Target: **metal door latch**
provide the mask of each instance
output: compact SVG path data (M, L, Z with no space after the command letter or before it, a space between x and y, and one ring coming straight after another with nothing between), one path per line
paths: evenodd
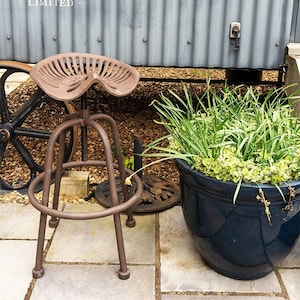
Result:
M240 48L239 41L241 33L241 23L239 22L231 22L230 25L230 33L229 35L230 39L234 39L233 46L234 46L233 49L237 51Z

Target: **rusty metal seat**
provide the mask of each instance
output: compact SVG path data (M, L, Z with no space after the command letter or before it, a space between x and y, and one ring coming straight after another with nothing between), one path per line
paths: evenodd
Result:
M37 279L44 275L43 256L47 214L51 216L49 223L50 227L57 227L60 218L76 220L94 219L113 215L120 263L119 279L127 279L130 275L126 261L120 217L121 212L126 211L127 215L126 225L130 227L136 226L131 207L137 203L141 196L143 188L142 182L138 176L133 176L136 188L132 196L125 184L125 177L133 173L124 167L119 135L116 123L111 117L105 114L90 114L88 106L87 91L93 84L99 84L109 93L115 96L124 96L132 92L138 84L139 78L138 72L132 67L117 60L91 54L79 53L56 54L39 62L32 68L30 75L47 95L59 101L69 101L79 98L81 99L81 107L78 113L71 115L53 131L48 142L45 164L45 171L40 174L33 180L28 189L28 197L33 206L41 212L36 259L33 275ZM88 212L74 213L58 210L59 195L62 175L65 169L89 166L106 167L112 200L110 208L101 208L96 212ZM82 160L63 163L64 145L68 129L75 126L81 126L81 138ZM96 130L104 148L105 160L89 160L87 146L88 139L87 130L88 126ZM118 163L114 163L110 141L106 132L100 123L95 121L105 122L111 127L114 146ZM119 201L115 176L115 170L119 170L119 174L122 184L123 199ZM36 199L34 191L41 182L43 183L43 193L41 202ZM49 207L50 187L54 179L54 191L52 207ZM57 157L55 161L55 148L59 140Z
M67 53L65 54L59 54L45 59L34 66L30 73L32 77L37 83L48 95L57 100L66 101L73 100L81 96L89 89L92 84L97 83L101 85L108 93L118 97L124 96L130 94L136 87L139 80L139 75L135 68L117 60L97 55L82 53Z

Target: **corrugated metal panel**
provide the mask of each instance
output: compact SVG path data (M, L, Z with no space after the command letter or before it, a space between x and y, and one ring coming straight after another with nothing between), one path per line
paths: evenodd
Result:
M291 42L295 42L300 43L300 0L297 5L294 6L294 14L295 16L293 20L293 24L292 25L294 26L295 30L294 40Z
M96 53L119 59L133 65L195 67L242 68L276 69L284 60L285 49L288 42L300 42L299 12L295 13L300 0L137 0L0 0L0 59L8 59L34 63L45 57L58 53L75 51ZM241 21L241 30L240 49L235 51L229 38L229 26L232 21Z

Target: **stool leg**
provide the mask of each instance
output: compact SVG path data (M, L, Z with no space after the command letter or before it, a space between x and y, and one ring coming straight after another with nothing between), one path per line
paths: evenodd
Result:
M97 130L103 141L106 164L108 176L109 186L112 204L112 206L118 206L118 197L116 185L116 181L114 175L114 170L112 153L109 140L107 135L102 126L95 122L96 121L88 120L89 124ZM125 252L123 237L121 224L120 213L115 213L117 214L113 214L115 230L118 250L119 259L120 265L120 269L118 273L119 278L124 280L129 278L130 273L127 267ZM120 144L118 140L115 140L116 151L120 153L118 157L118 160L121 154L120 148ZM124 165L121 163L123 167L124 173L125 175ZM119 165L120 167L120 160Z
M115 230L117 242L118 251L120 266L120 270L118 271L118 275L120 279L125 280L129 278L130 276L130 272L128 268L127 269L127 265L125 253L124 243L121 225L120 214L116 214L115 216L114 214L114 220Z
M59 138L59 149L57 163L57 167L55 173L55 178L54 191L52 208L56 210L58 209L59 197L60 192L61 180L63 173L62 164L63 166L64 156L64 149L65 149L64 145L65 145L66 132L65 130L60 133ZM57 227L59 222L59 218L52 216L51 217L49 221L49 225L52 229L53 228Z
M129 200L130 196L129 195L128 186L125 185L125 171L124 167L123 162L118 160L118 165L120 173L121 184L124 200L125 201ZM132 208L131 206L126 212L127 215L126 224L127 227L135 227L136 223L135 218L134 220Z
M130 196L129 195L128 188L125 184L125 178L126 178L124 165L123 162L122 152L121 147L119 134L117 126L114 120L112 118L109 121L113 134L113 136L118 164L120 175L121 184L124 200L125 201L129 200ZM133 215L132 208L130 208L126 211L127 215L126 226L129 227L135 227L136 223L134 218Z
M131 228L135 227L136 223L136 222L133 216L133 211L131 207L126 211L127 217L126 222L126 226Z
M122 180L121 181L121 185L123 193L124 201L125 201L129 200L130 196L130 194L133 192L130 190L129 189L133 187L127 187L129 186L125 185L125 172L124 167L122 168L121 166L121 170L123 170L119 173L122 174L123 171L124 173L124 179ZM130 228L131 228L135 227L136 223L136 222L133 216L133 211L132 207L129 207L126 211L127 217L126 222L126 226ZM123 177L120 175L121 179ZM119 167L120 169L120 164Z
M45 237L46 225L47 215L43 213L41 213L40 218L39 230L38 237L37 250L36 255L36 259L35 266L32 272L34 278L41 278L44 274L43 261L43 257L44 243Z
M127 187L128 188L125 184L125 178L126 178L124 165L123 162L122 150L121 148L119 132L115 120L111 117L105 114L93 114L95 115L91 115L91 119L94 120L104 120L110 125L113 136L113 139L115 147L117 160L118 162L118 166L120 174L121 186L123 194L124 200L125 201L126 201L130 198ZM131 208L126 211L127 215L126 225L129 227L134 227L136 223L134 217L133 218L132 208Z
M40 217L39 229L37 246L36 259L35 266L32 272L34 278L39 278L44 275L43 260L43 256L45 236L46 228L47 214L41 212ZM53 152L55 141L52 134L48 142L48 146L46 155L45 168L45 174L43 184L43 188L42 205L48 208L50 189L52 170L51 164L53 157Z

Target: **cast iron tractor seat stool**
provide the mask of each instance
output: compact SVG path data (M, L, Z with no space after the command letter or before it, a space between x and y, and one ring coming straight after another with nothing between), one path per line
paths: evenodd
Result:
M105 114L89 114L87 91L93 84L99 84L109 93L118 97L127 95L135 89L139 80L138 72L132 67L120 61L97 55L81 53L66 53L52 56L41 61L32 68L30 75L44 92L53 98L60 101L69 101L81 98L81 107L78 113L69 115L52 133L48 143L44 172L40 173L32 182L28 189L28 195L32 205L41 212L35 266L33 270L33 276L38 279L44 275L43 260L43 253L47 215L51 216L49 223L49 227L57 227L60 218L78 220L94 219L113 215L118 251L120 266L118 274L120 279L129 279L130 273L127 267L120 217L120 213L126 211L127 215L126 225L133 228L135 224L131 208L140 200L143 188L142 182L138 176L132 177L136 187L133 195L129 196L128 186L125 185L125 176L133 173L124 167L118 130L115 121L109 116ZM62 175L65 169L88 166L106 167L112 199L112 204L110 208L92 212L70 212L58 210L59 195ZM67 129L76 126L81 126L81 134L82 160L63 163L64 145ZM103 143L105 160L89 160L87 149L87 126L96 130ZM95 120L107 122L112 130L113 140L116 151L117 163L114 163L112 154L111 145L107 134L103 127ZM124 194L123 201L118 199L117 186L114 171L118 170L122 185L122 190ZM36 187L39 183L43 183L43 193L41 202L36 199L34 192ZM50 187L54 176L54 190L52 208L49 207ZM57 159L54 163L54 151L58 140L59 142Z

